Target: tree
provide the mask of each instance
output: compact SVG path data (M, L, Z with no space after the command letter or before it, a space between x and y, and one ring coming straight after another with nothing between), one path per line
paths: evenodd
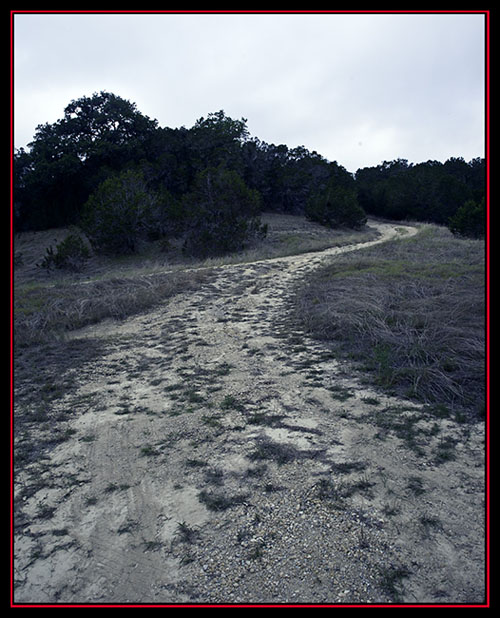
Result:
M235 120L227 116L224 111L220 111L208 114L207 118L201 117L189 131L190 148L197 173L209 167L217 167L223 164L226 168L235 170L241 175L242 171L241 148L250 135L246 126L247 119Z
M473 238L481 238L485 237L486 221L485 199L483 198L478 204L473 200L467 200L449 220L449 229L456 235Z
M208 168L197 174L192 190L183 199L186 233L184 251L189 254L198 257L214 256L241 250L250 239L265 235L265 228L260 221L260 197L257 191L248 188L239 175L235 172L221 166Z
M133 163L137 163L146 156L150 140L157 130L157 123L138 112L135 105L111 93L103 92L72 101L64 110L64 117L52 124L38 125L33 141L29 145L30 153L21 155L24 168L22 183L15 184L14 190L17 204L19 226L30 229L42 229L61 226L76 222L89 195L106 177Z
M316 194L308 201L305 214L307 218L320 224L332 228L345 227L357 229L362 227L366 224L367 218L365 212L359 205L357 198L356 190L337 185L335 181L330 181L327 187Z
M394 219L411 219L446 224L461 204L470 199L479 203L485 194L485 180L484 159L475 159L468 163L460 158L452 158L444 163L432 160L414 165L400 159L390 162L385 162L377 167L359 169L355 175L359 202L367 213Z
M160 195L149 190L140 170L130 169L111 177L102 182L85 204L81 225L95 251L101 253L110 253L117 254L132 253L137 250L138 241L154 235L166 235L168 228L168 218L165 202Z

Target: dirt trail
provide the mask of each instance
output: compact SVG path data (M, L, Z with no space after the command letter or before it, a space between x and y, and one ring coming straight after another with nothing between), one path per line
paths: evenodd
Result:
M100 355L71 369L75 386L53 405L71 412L66 439L53 449L37 479L37 486L22 496L21 521L15 539L15 602L20 603L265 603L482 602L484 586L483 475L483 437L480 426L461 427L446 420L428 420L418 405L369 390L349 367L335 361L323 346L286 328L284 308L291 286L299 277L352 246L316 253L217 268L215 279L196 292L179 296L153 311L121 322L105 322L77 333L78 340L99 340L105 348ZM412 418L426 439L424 451L412 448L399 431L381 422L383 418ZM415 229L378 224L381 237L367 246ZM18 481L18 489L34 481L28 466ZM453 457L438 457L440 445L453 443Z

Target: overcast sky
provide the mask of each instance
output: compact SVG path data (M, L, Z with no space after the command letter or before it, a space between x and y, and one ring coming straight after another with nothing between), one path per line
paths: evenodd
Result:
M105 89L136 104L139 111L157 121L161 127L191 127L199 117L223 109L232 119L246 118L250 135L268 143L285 144L292 148L301 144L352 171L402 157L414 163L462 156L467 160L484 156L485 88L485 14L27 14L14 15L14 146L23 148L32 139L37 125L62 119L66 105L73 100Z

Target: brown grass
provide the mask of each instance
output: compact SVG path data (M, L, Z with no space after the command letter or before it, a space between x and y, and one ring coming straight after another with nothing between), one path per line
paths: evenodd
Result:
M106 318L122 319L148 309L178 293L194 289L210 278L210 269L203 270L148 274L83 282L62 281L51 285L45 284L26 285L17 290L14 295L14 342L16 347L29 345L46 341L52 337L98 322Z
M14 241L14 341L16 347L45 342L64 333L109 318L123 319L130 315L146 310L178 293L195 289L211 278L211 267L319 250L328 247L374 239L378 233L369 227L360 232L331 230L296 216L267 213L262 218L269 228L268 237L241 252L221 258L198 261L182 256L181 243L172 241L167 252L161 242L145 243L135 255L117 257L92 255L80 272L75 273L57 269L49 271L40 266L49 246L55 247L70 233L82 234L77 228L29 232L17 235Z
M329 342L341 357L353 360L370 373L378 386L427 402L444 406L458 414L477 415L484 411L485 379L484 367L485 355L484 242L454 238L446 229L433 226L425 226L418 235L342 256L304 282L294 297L294 321L316 338Z

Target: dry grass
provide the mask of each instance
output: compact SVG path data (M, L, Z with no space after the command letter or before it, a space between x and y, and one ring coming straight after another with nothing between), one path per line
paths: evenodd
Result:
M98 322L106 318L122 319L148 309L178 293L194 289L210 278L210 271L206 269L186 272L179 271L161 274L145 274L77 283L63 280L53 284L36 284L23 286L16 291L14 297L14 340L16 347L45 342L52 337Z
M457 414L475 416L484 412L485 380L484 366L485 354L484 242L456 239L446 229L425 225L417 236L387 243L362 251L342 256L304 282L294 296L294 320L315 337L331 343L340 357L352 359L370 371L377 385L430 403L443 405Z
M171 242L167 252L161 242L145 243L136 255L116 257L92 255L81 272L73 273L57 270L48 271L40 266L49 246L56 247L70 231L80 233L75 229L61 229L24 233L16 236L14 244L15 263L14 280L14 339L16 348L48 341L66 332L109 318L121 319L145 310L178 293L195 289L211 278L211 267L319 250L329 247L372 239L378 234L375 230L368 228L361 232L335 231L307 221L302 217L269 213L261 218L269 227L268 237L242 252L221 258L198 261L183 256L180 242Z

